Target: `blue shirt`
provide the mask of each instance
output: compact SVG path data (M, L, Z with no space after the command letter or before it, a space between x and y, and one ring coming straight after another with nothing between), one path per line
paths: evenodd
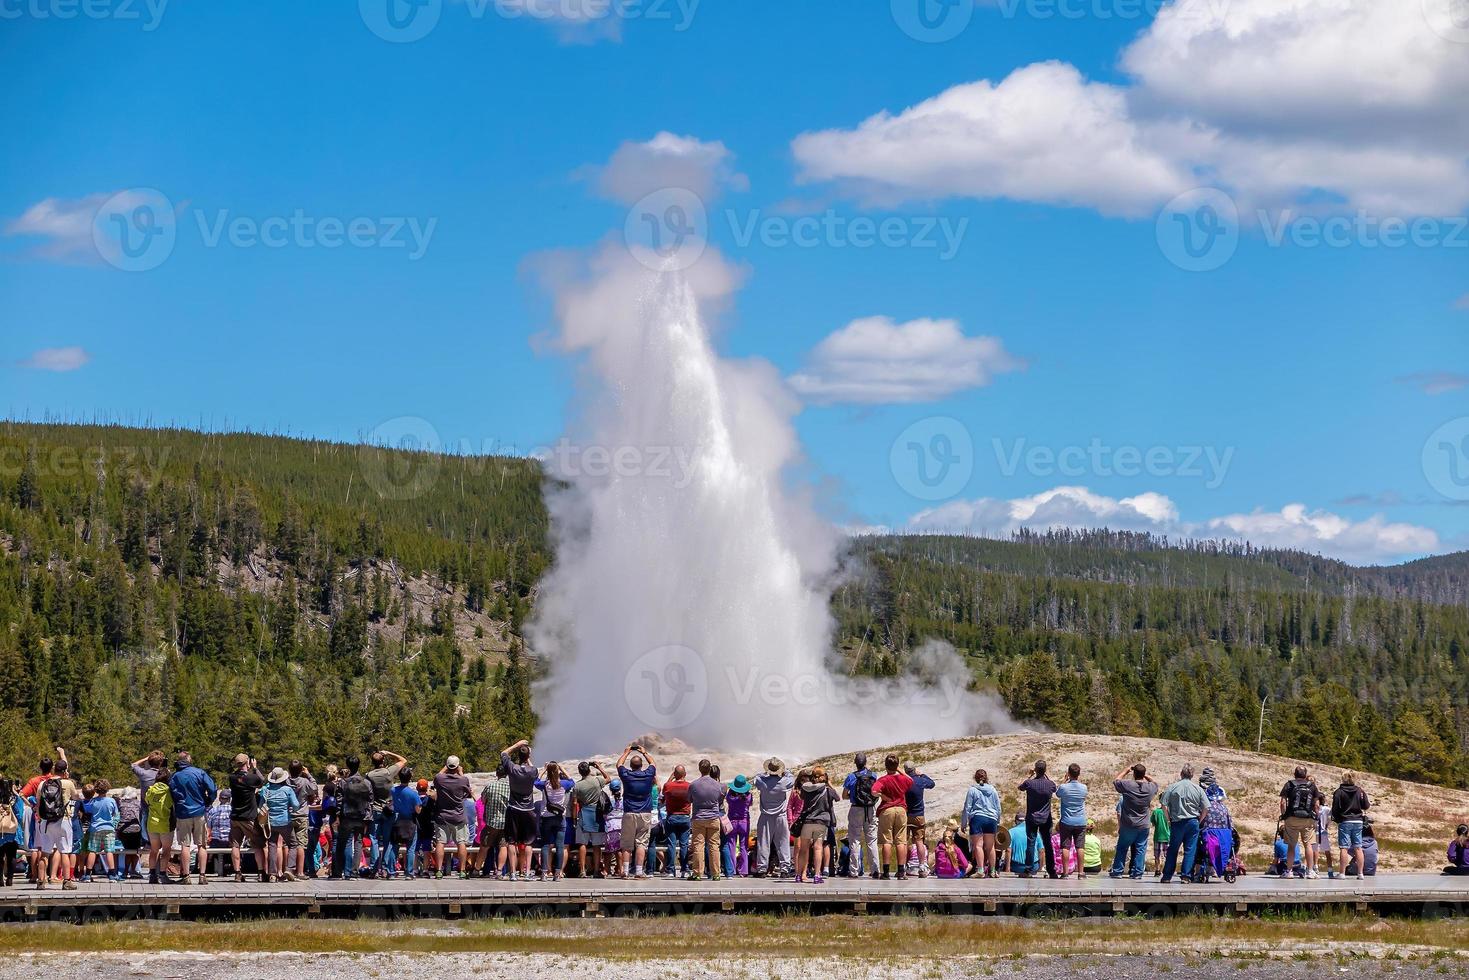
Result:
M909 816L925 816L924 791L935 787L933 780L925 774L917 774L912 777L912 784L905 796L906 811Z
M90 801L90 828L93 832L100 831L115 831L119 817L119 811L116 802L109 796L102 796Z
M261 796L268 814L270 827L280 827L289 825L292 811L300 808L300 802L293 788L287 782L278 784L269 784L261 790Z
M623 766L618 766L618 774L623 786L624 814L641 814L654 812L653 792L656 785L656 771L654 766L648 765L639 770L633 770Z
M1079 781L1066 781L1057 786L1056 793L1060 806L1059 823L1069 826L1086 826L1085 802L1088 791L1087 786Z
M415 786L398 784L391 789L391 797L393 809L396 819L401 820L412 820L416 818L421 799Z
M187 766L176 771L171 777L168 784L174 803L174 811L177 819L191 819L204 816L209 806L217 795L217 788L211 777L197 766Z

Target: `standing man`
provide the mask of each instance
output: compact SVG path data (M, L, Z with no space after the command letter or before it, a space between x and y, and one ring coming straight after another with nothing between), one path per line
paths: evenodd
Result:
M481 793L484 829L476 864L481 876L498 879L505 864L505 834L509 796L509 781L497 770L491 774Z
M181 873L185 882L189 882L191 852L197 848L198 856L198 884L208 884L207 864L209 836L206 819L207 808L214 802L218 791L213 779L203 770L196 766L188 752L182 751L177 754L175 770L168 783L174 800L175 832L179 848Z
M769 874L777 874L791 865L790 852L790 828L788 814L788 799L794 784L794 776L786 771L782 759L772 757L765 762L765 771L754 780L759 808L757 827L755 867L750 874L755 877L763 877Z
M906 796L912 785L912 780L900 770L898 755L889 753L884 760L885 774L874 783L873 789L879 799L878 811L879 849L882 867L881 880L890 880L889 860L896 860L898 880L905 880L907 859Z
M688 794L692 810L691 877L696 880L702 876L712 881L719 880L721 867L721 818L723 814L724 787L712 774L712 762L708 759L701 759L697 766L701 775L690 784Z
M232 856L235 881L243 883L242 846L253 852L260 881L265 882L269 876L265 856L263 831L258 822L259 808L259 793L264 784L264 779L254 759L242 752L234 758L234 767L227 780L231 795L231 822L229 840Z
M854 755L854 771L846 776L843 786L842 798L851 802L848 814L849 878L860 878L865 871L875 878L879 875L877 841L877 798L873 788L878 777L868 769L866 752Z
M623 805L624 811L621 828L621 851L618 864L625 875L630 871L626 863L631 859L631 878L646 879L646 856L651 837L654 809L653 794L656 783L656 767L650 754L641 745L634 743L624 750L617 763L617 772L623 788Z
M1298 843L1303 843L1306 851L1304 869L1300 876L1313 879L1319 877L1316 870L1317 854L1317 816L1320 804L1320 793L1314 782L1309 779L1308 771L1305 766L1296 766L1293 778L1285 783L1280 793L1280 814L1284 822L1284 839L1288 853L1293 854Z
M1043 845L1048 879L1056 879L1055 851L1052 839L1053 822L1052 801L1057 789L1055 782L1047 777L1047 763L1043 760L1039 760L1034 764L1031 776L1019 785L1018 789L1026 794L1026 831L1028 839L1026 855L1026 870L1018 876L1024 878L1033 877L1037 859L1035 835L1039 833Z
M296 795L299 805L290 815L290 844L294 857L294 875L302 880L306 878L306 855L314 846L310 825L311 807L319 803L320 797L319 787L310 772L300 759L290 761L288 768L290 786Z
M1340 876L1346 877L1349 857L1354 860L1357 869L1356 879L1362 880L1365 867L1363 836L1365 815L1370 806L1370 802L1365 791L1356 785L1356 778L1353 772L1347 771L1343 775L1339 786L1333 795L1330 810L1331 819L1337 824ZM1329 870L1329 876L1333 878L1338 876L1337 870Z
M340 877L351 880L362 873L362 854L363 838L370 820L373 794L372 785L360 771L360 758L351 755L346 761L347 772L338 789L338 805L339 809L338 832L333 845L338 858L334 871L339 871Z
M1179 779L1163 792L1162 804L1170 823L1170 839L1161 878L1162 883L1170 883L1177 868L1178 852L1181 846L1184 850L1183 875L1180 880L1185 881L1192 872L1200 834L1200 820L1207 806L1207 800L1201 788L1193 782L1194 772L1192 766L1183 766Z
M535 840L538 828L538 820L535 810L535 783L540 775L531 759L531 747L524 738L503 749L500 755L500 773L504 775L508 783L508 797L505 824L505 836L509 850L509 879L514 880L530 880L531 856L530 846Z
M392 843L392 832L397 819L392 807L392 793L400 771L407 761L402 755L379 749L370 754L370 770L365 775L372 787L372 847L370 857L372 878L386 879L396 871L396 853Z
M69 766L63 750L57 747L58 761L42 760L40 777L31 781L26 788L31 788L36 810L36 830L31 853L38 889L44 890L49 880L62 882L63 891L77 888L74 878L66 874L74 843L73 810L79 793L76 784L68 776Z
M603 790L610 781L599 762L581 761L577 768L579 779L573 784L572 797L575 813L580 878L602 878L601 855L606 839L604 820L599 804L603 797Z
M139 818L139 823L141 828L140 843L146 850L148 841L146 800L148 791L157 780L166 760L162 749L155 749L145 756L131 763L131 769L137 781L141 804ZM135 867L129 877L141 880L141 875Z
M1086 803L1088 788L1080 779L1081 770L1079 764L1073 763L1068 766L1066 780L1057 787L1056 794L1059 804L1059 834L1060 850L1063 855L1070 849L1076 862L1078 880L1086 878L1081 853L1084 849L1087 824ZM1067 878L1066 865L1063 859L1060 877Z
M445 765L432 779L431 792L437 804L435 821L434 852L438 878L444 877L444 853L446 843L454 843L457 852L458 864L457 876L461 879L468 878L468 853L469 831L464 804L472 795L471 783L462 771L461 762L457 755L449 755Z
M904 763L903 770L912 782L905 799L907 834L910 861L916 861L918 877L928 877L928 850L926 846L926 812L924 792L935 787L934 781L920 770L912 760Z

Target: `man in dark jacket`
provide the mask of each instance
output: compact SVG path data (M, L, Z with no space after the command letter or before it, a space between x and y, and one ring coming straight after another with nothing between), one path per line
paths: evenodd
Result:
M1365 791L1356 785L1354 773L1347 771L1343 775L1339 786L1333 795L1331 806L1331 819L1337 824L1340 876L1345 877L1350 857L1354 859L1358 870L1357 878L1362 879L1365 862L1363 852L1363 821L1370 802ZM1331 870L1328 875L1333 878L1339 876L1335 870Z

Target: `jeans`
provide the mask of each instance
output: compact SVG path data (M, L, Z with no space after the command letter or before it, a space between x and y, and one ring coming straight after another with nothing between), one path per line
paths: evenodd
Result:
M668 816L664 822L667 838L668 858L666 869L670 873L682 871L687 868L692 822L690 817L686 815Z
M852 877L859 877L865 872L876 872L880 862L877 838L876 806L860 807L853 805L848 811L848 840L851 853L849 872Z
M1196 855L1200 829L1199 819L1194 818L1172 822L1170 826L1170 839L1161 878L1165 883L1171 880L1177 867L1178 852L1181 846L1184 851L1183 874L1191 874Z
M416 873L416 860L418 840L418 836L416 826L415 828L413 839L405 849L403 860L403 872L407 877L412 878Z
M565 822L561 817L543 817L540 827L540 866L542 874L549 877L554 873L559 873L564 852L565 836Z
M361 871L364 823L360 821L343 818L339 824L338 852L340 856L342 877L356 877Z
M396 854L392 842L393 828L396 821L396 813L389 807L385 807L374 822L372 837L372 845L370 858L372 874L384 869L389 875L396 872Z
M1034 821L1027 817L1026 822L1026 828L1028 839L1026 858L1027 868L1037 868L1037 860L1035 835L1039 832L1044 848L1047 875L1054 878L1056 874L1055 859L1055 851L1052 839L1053 822L1050 818L1043 822Z
M1131 863L1128 873L1134 878L1143 877L1145 870L1146 852L1150 828L1145 826L1140 828L1121 826L1118 831L1117 847L1111 871L1112 875L1119 876L1123 873L1125 864Z

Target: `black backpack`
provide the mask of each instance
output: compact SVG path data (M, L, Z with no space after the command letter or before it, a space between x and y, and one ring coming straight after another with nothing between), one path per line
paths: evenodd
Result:
M876 780L872 772L864 771L857 773L850 795L852 806L866 808L876 805L877 801L873 788Z
M37 794L37 804L38 818L44 822L52 822L62 820L65 816L65 796L60 778L53 777L44 780L41 784Z
M341 788L342 816L349 819L365 820L370 816L373 803L373 792L371 783L358 772L347 777Z
M1288 802L1289 816L1301 818L1314 818L1318 793L1316 786L1312 783L1304 780L1292 780Z

